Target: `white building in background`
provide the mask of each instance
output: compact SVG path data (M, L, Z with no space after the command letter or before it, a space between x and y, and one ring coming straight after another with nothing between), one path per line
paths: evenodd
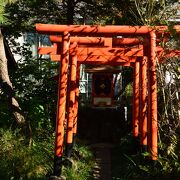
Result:
M20 45L18 46L23 46L23 45L25 41L24 40L24 36L23 35L19 37L16 39L16 42ZM17 53L13 53L14 57L16 61L17 62L21 60L23 58L21 54ZM13 49L15 48L13 47L12 47Z
M11 46L12 52L14 51L12 50L17 50L17 48L18 47L19 48L20 46L20 48L24 46L29 46L30 50L32 53L32 57L35 59L39 57L38 52L38 47L43 46L51 46L51 42L49 40L48 35L44 35L36 33L23 33L22 36L18 37L15 41L16 41L17 45L18 46L16 47ZM13 53L13 54L16 61L16 62L21 61L22 61L24 57L23 56L21 52L21 51L16 52L18 53ZM44 55L40 58L43 58L48 59L49 57L49 55Z

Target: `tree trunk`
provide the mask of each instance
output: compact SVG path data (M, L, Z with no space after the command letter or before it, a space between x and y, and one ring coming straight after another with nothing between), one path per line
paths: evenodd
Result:
M0 81L2 89L2 90L6 96L8 101L8 105L10 110L15 118L16 121L18 125L25 127L25 119L22 113L22 111L17 101L14 96L12 83L11 83L8 72L7 58L6 57L4 44L3 39L3 35L1 29L0 30Z
M74 13L75 5L75 3L76 5L75 0L68 0L67 3L67 24L69 25L74 23Z

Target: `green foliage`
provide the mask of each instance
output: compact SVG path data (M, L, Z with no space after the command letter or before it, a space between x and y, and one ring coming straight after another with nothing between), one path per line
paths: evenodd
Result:
M126 88L125 92L125 96L132 96L133 94L133 84L131 83L129 83Z
M60 5L56 2L53 0L18 0L16 3L10 4L6 6L6 13L8 13L7 19L8 18L10 22L10 23L6 31L9 35L14 33L13 31L25 32L34 31L34 25L37 23L62 23L64 20L64 14L65 14L64 10L61 5Z
M48 131L42 129L37 133L33 137L33 141L31 146L27 145L27 140L21 134L19 130L14 131L10 129L5 130L1 128L0 131L0 179L4 180L9 179L20 179L24 180L29 179L45 179L49 176L47 175L52 173L53 169L54 141L54 135ZM63 175L69 180L80 180L91 179L91 173L94 163L94 158L92 153L89 148L82 144L78 142L75 147L73 155L72 154L73 166L71 167L67 166L63 166Z
M52 172L53 136L52 132L55 120L56 105L57 83L51 80L52 76L56 75L57 64L54 64L45 59L39 58L33 58L28 44L21 46L14 44L16 47L15 51L26 57L20 62L18 62L19 69L11 75L16 92L16 94L25 113L27 120L32 128L32 147L27 146L27 140L17 131L5 130L7 127L12 126L12 118L9 113L5 99L2 93L0 95L0 124L4 129L0 129L0 179L43 179L48 172ZM164 103L171 104L171 102L176 104L167 108L168 116L163 116L159 124L160 128L159 159L156 166L153 166L147 162L148 153L138 153L132 154L132 151L135 145L131 145L132 140L128 137L123 138L121 143L114 153L115 160L119 162L114 167L113 171L116 171L113 179L166 179L179 178L180 171L179 158L180 147L179 146L179 133L177 129L178 119L174 120L173 114L177 115L177 102L173 101L164 101L163 108L159 108L160 114L164 115L165 108ZM132 1L124 0L120 3L116 0L111 1L106 0L100 1L77 1L76 6L76 12L79 18L76 17L76 23L86 23L89 19L91 24L126 24L151 25L168 24L168 18L176 12L176 9L171 11L171 6L175 1ZM20 0L16 3L12 5L7 5L5 10L5 1L0 0L0 24L8 22L4 28L7 34L19 36L19 32L34 30L34 23L64 23L66 18L65 16L67 9L67 1L60 2L49 0ZM75 146L75 151L73 155L74 164L72 168L66 167L63 168L63 173L68 179L77 180L91 179L90 173L93 165L93 157L91 152L85 146ZM161 103L162 97L159 90L158 98ZM126 73L125 77L130 77L131 70ZM133 79L125 79L130 83ZM131 93L131 87L126 92ZM166 91L165 97L167 97L169 91Z
M72 167L64 167L63 170L63 175L69 180L91 180L92 178L92 171L95 163L93 155L89 148L81 143L82 142L77 142L77 143L74 148L74 151L72 157L73 164Z
M33 129L40 128L51 129L55 120L56 107L57 95L57 82L51 78L56 74L56 70L58 67L56 63L51 63L49 59L36 59L32 57L29 47L29 45L24 45L19 47L20 51L24 56L23 60L18 62L18 69L10 75L13 77L13 82L17 97L18 97L27 119L30 123Z
M65 168L63 173L68 180L88 180L89 178L89 180L93 177L91 177L92 165L89 165L88 162L82 162L79 158L79 160L74 162L74 166L71 168Z
M172 23L168 20L173 18L177 12L178 0L167 0L159 1L153 0L149 1L145 0L123 0L120 2L116 0L112 0L114 1L111 1L111 7L112 11L111 16L106 16L106 22L104 23L111 24L117 24L138 25L164 25L168 25Z
M9 179L44 179L44 178L47 173L52 171L52 159L53 139L54 141L52 134L50 137L46 136L45 136L43 141L37 140L39 141L34 140L32 145L30 148L26 143L26 141L24 137L16 130L16 131L0 129L0 179L4 180Z
M172 151L167 154L165 151L165 148L166 144L160 144L158 161L153 162L148 159L149 154L148 152L140 153L139 150L139 146L137 147L133 140L132 141L131 135L128 135L121 139L121 140L120 144L115 147L112 153L112 167L113 179L118 180L126 180L130 179L145 180L164 179L166 180L171 179L178 180L180 177L180 170L179 157L180 153L179 152L179 148L175 147L171 149L175 150L176 154L172 153Z
M6 13L5 15L5 7L4 9L5 5L5 4L4 0L0 0L0 24L1 24L5 23L7 19L5 17Z
M82 143L80 141L78 142L77 143L74 148L74 157L78 159L78 157L81 158L81 159L86 161L91 160L93 159L93 155L91 151L88 146L86 146Z
M7 16L8 16L8 13L6 13L6 8L5 8L7 4L10 4L16 2L16 0L0 0L0 25L3 24L7 24L9 20Z
M14 48L14 51L17 52L24 57L22 61L18 61L18 69L11 73L11 77L14 87L15 93L16 91L16 96L24 113L26 120L30 122L31 127L33 131L40 128L44 129L48 129L52 131L52 128L55 122L55 118L57 97L57 82L51 78L56 74L58 67L56 63L51 63L49 59L36 59L36 57L32 57L30 46L29 44L24 44L21 46L15 42L13 38L11 40L11 44ZM6 98L1 91L0 97L1 101L0 102L1 108L0 112L1 116L0 120L0 124L4 126L9 126L13 124L13 122L9 112L8 106L6 102Z

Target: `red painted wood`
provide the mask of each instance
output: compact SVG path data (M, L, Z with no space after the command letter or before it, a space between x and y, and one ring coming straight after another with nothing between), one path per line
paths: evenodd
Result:
M80 65L81 64L77 63L77 69L76 78L76 82L75 97L74 111L74 115L73 128L73 134L76 135L77 133L77 126L78 112L78 108L79 94L79 85L80 71Z
M100 46L105 46L105 42L110 38L100 37L71 37L70 40L71 43L77 42L79 46L80 45L88 45L92 47L93 45ZM129 46L141 44L143 43L143 40L142 40L138 38L111 38L112 40L112 46L117 46L124 45ZM49 37L51 42L62 43L62 37L60 36L50 35L50 37Z
M66 32L64 32L64 34L63 39L64 37L63 46L63 52L60 63L60 72L58 86L58 98L57 111L56 128L56 132L55 149L55 153L56 157L61 157L63 154L64 133L65 111L66 113L66 101L67 83L68 64L69 58L69 47L70 43L69 38L69 34Z
M133 137L138 137L139 133L139 77L140 63L138 62L136 62L134 68L134 73L133 88L133 120L132 124L133 130L132 134L133 132Z
M72 35L77 35L104 36L109 37L107 36L124 35L130 34L133 35L146 35L150 33L154 29L156 30L156 33L160 34L164 33L168 33L168 27L166 26L157 26L154 28L150 27L146 26L108 26L88 25L65 25L47 24L36 24L36 29L39 33L50 34L59 34L64 32L67 31ZM180 26L178 25L173 27L176 31L178 33L180 33Z
M73 53L75 54L71 57L70 70L70 74L69 91L69 97L68 102L69 100L68 115L67 130L66 134L67 132L67 140L66 142L70 144L73 143L73 134L74 118L75 118L74 115L74 111L76 107L75 106L75 102L76 86L76 82L77 66L77 59L76 52ZM74 43L76 47L77 47L77 43Z
M151 143L150 147L151 151L151 156L152 160L157 160L158 156L158 129L157 112L157 88L156 71L156 36L155 32L151 32L150 35L150 62L149 60L150 65L150 69L149 73L150 79L150 89L149 89L151 105L150 108L151 114L150 112L151 118L150 116L151 134Z
M140 98L140 144L144 146L147 146L147 59L148 61L147 57L144 57L140 63L140 73L141 71L140 76L141 74L140 79L141 83L140 84L140 91L141 89Z
M61 66L59 80L57 115L56 132L56 141L55 154L57 157L61 157L63 153L64 126L66 107L66 95L67 83L68 63L69 55L73 56L74 49L73 45L69 50L70 43L77 42L79 47L78 46L77 55L78 63L91 64L108 64L114 66L120 65L127 66L134 66L135 70L134 79L134 98L133 103L134 107L133 114L133 136L137 137L139 132L138 128L139 112L139 108L142 114L141 119L141 129L142 137L141 142L144 146L147 140L145 135L147 130L146 125L146 121L144 116L146 108L145 103L145 98L146 94L145 89L145 84L148 80L148 123L148 143L151 153L151 160L157 160L158 153L157 149L157 133L158 129L157 124L157 93L156 70L156 52L159 58L163 58L175 56L180 56L180 50L175 50L167 51L160 47L156 47L156 36L163 34L167 37L169 36L168 27L164 26L149 27L145 26L112 26L70 25L36 24L36 30L41 33L53 35L63 35L63 38L55 36L50 37L54 47L41 47L39 50L39 54L50 54L53 61L60 61ZM74 111L73 132L71 127L70 137L72 136L72 132L76 134L77 128L77 113L78 103L75 99ZM148 57L148 69L147 80L144 78L146 77L145 70L146 66L142 63L145 61L138 61L138 57ZM142 40L135 38L112 38L112 36L117 36L129 35L137 36L141 35ZM72 75L76 76L76 98L79 93L78 89L79 75L79 71L78 71ZM126 47L120 48L115 47L120 45L127 46L140 44L144 45L136 48L131 47L129 48ZM142 89L140 94L141 98L141 107L139 107L139 81L140 79L142 84L141 87ZM85 37L73 37L69 38L67 34L65 35L66 30L71 35L76 35L87 36ZM141 63L142 69L142 75L139 79L139 63ZM173 27L178 34L180 33L180 26L178 25ZM74 101L74 95L70 96L70 100ZM72 128L72 120L70 120L70 125ZM97 45L100 48L92 48ZM68 142L72 142L72 138L70 138ZM86 37L89 36L95 36L97 37ZM150 46L148 49L149 42L150 40ZM103 36L102 38L96 36ZM63 50L61 53L61 47Z

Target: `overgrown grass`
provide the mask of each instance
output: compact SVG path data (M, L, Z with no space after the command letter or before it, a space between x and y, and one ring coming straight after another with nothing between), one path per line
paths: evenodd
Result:
M29 180L40 179L48 179L48 175L53 172L54 140L53 134L50 136L46 134L49 133L43 131L43 135L41 132L36 133L37 138L35 136L31 147L30 148L25 138L20 134L18 130L14 131L10 129L8 130L0 129L0 180L15 179L19 179L24 180L31 179ZM89 149L89 148L82 144L78 142L78 145L75 146L75 149L72 157L73 165L72 167L68 166L63 166L63 175L69 180L84 180L91 179L91 176L90 176L93 165L93 155Z
M72 167L64 167L63 170L63 175L69 180L91 180L92 178L92 173L93 167L95 163L93 154L89 148L81 143L82 142L78 142L75 146L74 151L72 157L72 165L73 163Z
M52 144L53 139L51 138L45 140L40 142L33 141L33 143L31 147L28 146L25 139L18 131L6 130L0 129L0 179L4 180L11 179L44 179L45 175L52 170L52 154L53 146L52 148L53 142Z
M116 180L127 180L131 179L136 180L170 180L168 179L175 180L179 180L180 178L180 171L179 154L180 156L179 150L176 149L176 157L172 154L167 155L165 152L162 157L162 155L161 151L165 151L165 149L160 149L160 153L158 159L159 160L154 163L151 162L153 161L149 161L148 156L149 155L147 152L143 153L141 153L138 148L136 152L136 148L133 143L132 139L130 135L128 135L123 138L122 138L120 143L113 149L112 156L112 169L113 179Z

